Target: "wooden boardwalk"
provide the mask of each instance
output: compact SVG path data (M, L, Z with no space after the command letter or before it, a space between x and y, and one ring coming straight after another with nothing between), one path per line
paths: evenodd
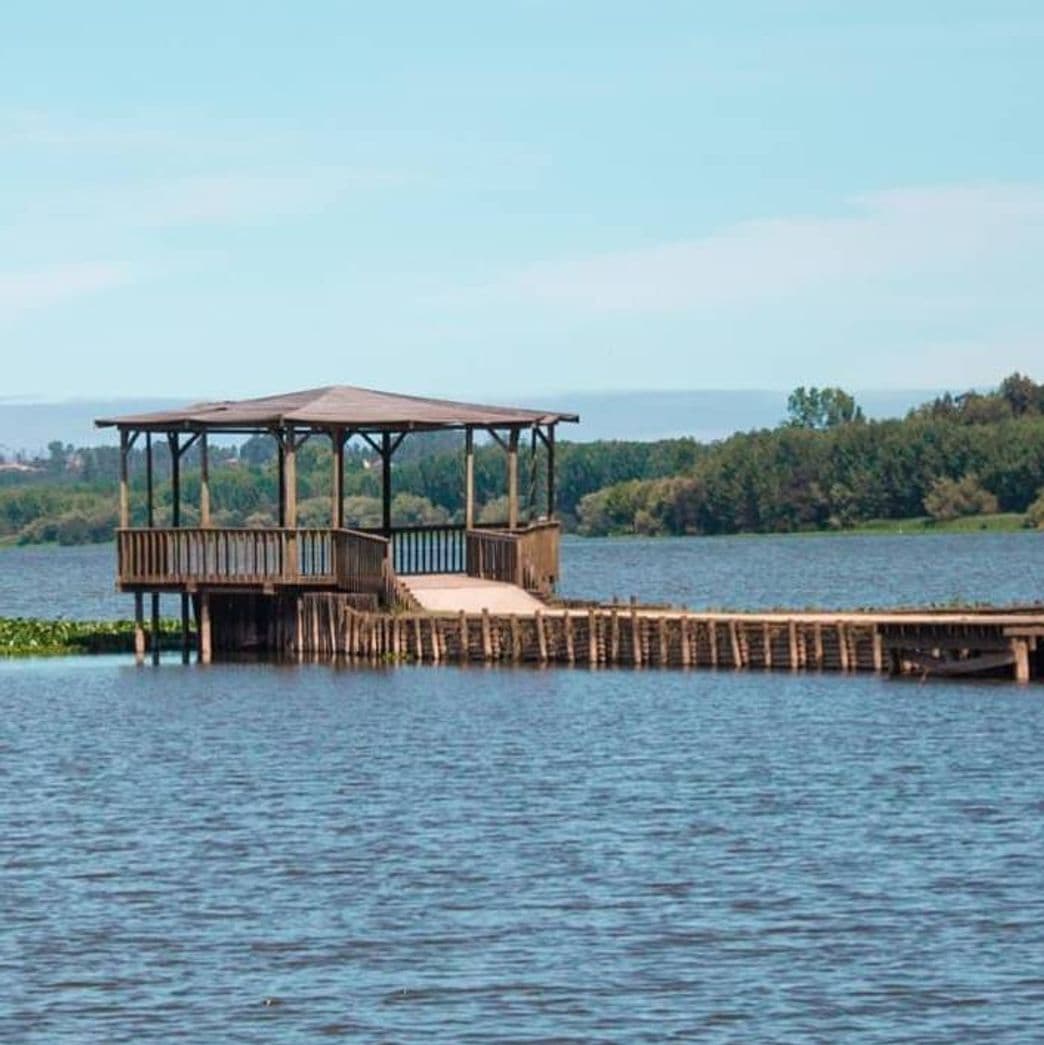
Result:
M391 611L362 607L350 596L334 593L309 593L217 603L215 648L231 652L250 648L282 655L446 662L523 663L632 667L834 671L945 677L984 675L1024 682L1044 677L1044 608L1010 611L939 612L917 611L758 613L696 612L651 606L548 604L511 585L436 576L410 579L408 590L413 603Z
M462 574L433 574L400 578L400 583L421 609L433 612L480 613L485 609L491 613L531 615L546 608L545 604L533 595L516 585L504 582L472 577Z

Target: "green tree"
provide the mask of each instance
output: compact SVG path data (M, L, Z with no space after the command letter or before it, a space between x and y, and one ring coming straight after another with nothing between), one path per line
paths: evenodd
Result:
M943 477L935 480L924 500L924 508L932 518L938 521L952 520L961 517L993 513L998 510L997 498L983 487L975 475L970 473L957 480Z
M787 404L789 426L824 431L846 424L864 421L863 412L851 395L837 387L816 388L800 386L789 395Z

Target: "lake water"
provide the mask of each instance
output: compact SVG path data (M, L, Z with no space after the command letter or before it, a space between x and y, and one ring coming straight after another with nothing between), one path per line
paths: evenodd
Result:
M1021 1041L1038 1039L1044 1013L1044 689L980 683L919 684L866 677L714 672L239 665L135 667L126 657L0 663L0 1041L446 1041ZM979 598L1039 599L1043 541L1022 535L971 537L568 542L564 556L567 591L652 597L695 605L858 604ZM111 548L0 552L3 612L111 616L129 600L111 601Z
M1027 533L920 536L775 536L665 539L647 538L563 539L561 593L583 598L630 598L708 609L819 608L945 604L952 601L1006 603L1044 602L1044 534ZM0 550L0 616L68 617L86 619L128 618L134 610L131 597L114 593L115 550L111 544L68 548L17 547ZM172 616L177 612L174 599L165 604Z

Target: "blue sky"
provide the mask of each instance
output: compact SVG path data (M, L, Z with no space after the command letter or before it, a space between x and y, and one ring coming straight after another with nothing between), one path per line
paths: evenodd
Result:
M1044 153L1039 126L1044 90L1044 6L1037 2L869 2L597 3L512 0L495 3L90 3L7 0L0 15L0 396L240 396L332 383L516 401L566 389L788 388L809 383L865 388L991 385L1016 368L1044 377Z

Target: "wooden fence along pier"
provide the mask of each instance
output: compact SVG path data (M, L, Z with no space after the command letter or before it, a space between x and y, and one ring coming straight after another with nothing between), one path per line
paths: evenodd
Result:
M180 595L184 659L189 660L192 617L200 661L251 650L281 656L350 657L430 663L460 662L858 672L944 676L993 675L1024 682L1044 676L1044 607L1015 611L819 613L696 613L657 607L557 603L553 596L559 569L559 526L555 519L555 427L576 415L420 399L348 387L333 387L256 400L198 404L181 410L101 420L120 429L120 527L117 537L117 588L135 594L136 655L158 657L159 595ZM393 455L408 433L447 429L464 432L464 520L456 525L415 526L392 525ZM279 476L279 525L265 530L212 526L206 437L211 434L269 434L276 441ZM383 526L369 531L347 528L344 517L344 447L352 436L366 440L381 462ZM333 462L330 528L297 527L296 451L312 437L329 438ZM474 433L486 432L507 454L507 519L499 526L476 526L474 516ZM171 456L171 526L155 526L152 438L165 436ZM181 527L181 460L188 448L198 444L200 463L200 526ZM143 435L146 454L146 526L130 526L129 451ZM518 442L528 430L534 452L542 450L546 479L539 493L534 480L523 519L518 484ZM145 596L151 599L151 642L146 642Z

